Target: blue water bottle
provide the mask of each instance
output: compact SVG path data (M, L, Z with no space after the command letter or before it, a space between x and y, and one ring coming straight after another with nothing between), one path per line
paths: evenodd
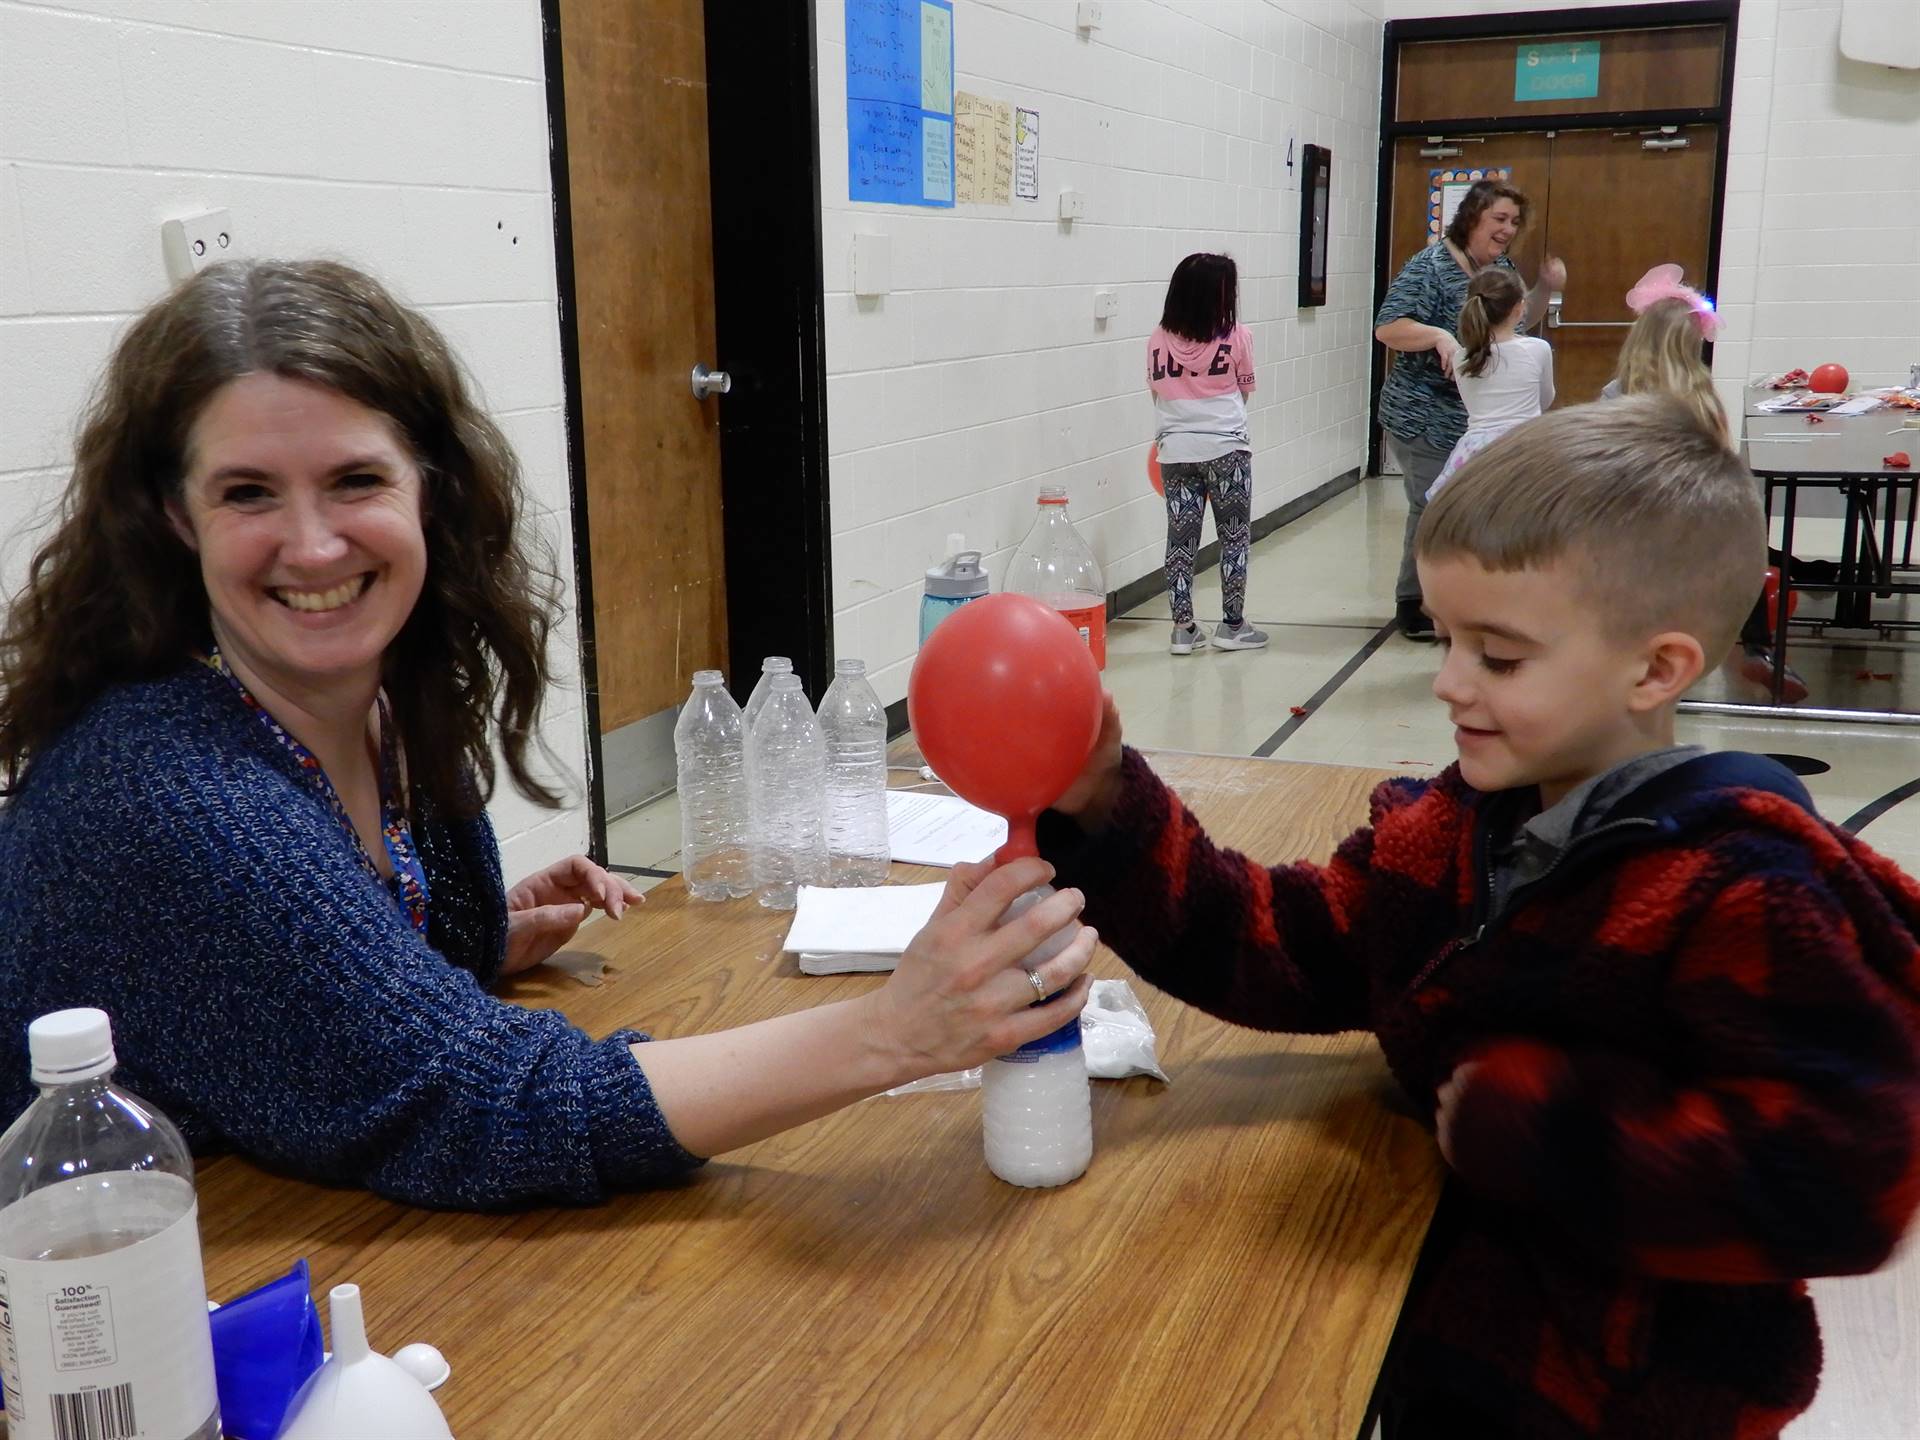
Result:
M919 641L922 646L941 620L961 606L988 593L989 579L981 564L982 552L966 549L964 535L956 533L947 537L946 548L948 558L939 565L927 570L919 622Z

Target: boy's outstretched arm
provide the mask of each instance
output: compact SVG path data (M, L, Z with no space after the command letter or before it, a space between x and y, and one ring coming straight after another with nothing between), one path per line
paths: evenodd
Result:
M1762 870L1735 881L1677 941L1663 1012L1647 1015L1648 1047L1635 1053L1514 1037L1484 1042L1466 1054L1439 1096L1441 1147L1468 1185L1565 1232L1588 1252L1657 1276L1720 1283L1751 1283L1871 1271L1886 1262L1920 1203L1920 1057L1916 1056L1915 972L1894 983L1866 961L1855 919L1817 879Z
M1039 825L1040 849L1059 871L1055 884L1078 886L1087 897L1086 919L1133 969L1157 987L1227 1021L1266 1030L1325 1033L1369 1026L1366 976L1351 947L1350 920L1364 885L1373 834L1363 829L1344 843L1328 866L1302 863L1273 870L1212 843L1175 794L1158 779L1138 752L1122 748L1119 716L1109 695L1100 740L1086 770Z

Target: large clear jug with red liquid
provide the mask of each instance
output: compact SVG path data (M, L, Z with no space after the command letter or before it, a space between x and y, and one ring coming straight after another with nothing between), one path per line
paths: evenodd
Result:
M1106 657L1106 590L1100 567L1090 547L1072 524L1067 508L1067 493L1064 487L1050 486L1040 488L1035 522L1010 559L1003 587L1008 592L1031 595L1063 614L1088 644L1097 668L1104 669Z

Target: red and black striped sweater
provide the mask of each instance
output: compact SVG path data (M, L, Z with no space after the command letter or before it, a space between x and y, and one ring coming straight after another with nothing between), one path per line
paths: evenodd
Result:
M1530 1440L1765 1440L1812 1401L1822 1352L1805 1278L1871 1271L1889 1258L1920 1198L1920 887L1890 862L1816 816L1799 782L1773 762L1738 754L1705 755L1634 790L1542 877L1490 914L1490 844L1510 833L1519 796L1476 793L1452 768L1431 781L1388 781L1372 795L1372 824L1345 840L1329 863L1270 867L1216 846L1135 751L1127 750L1112 823L1090 838L1059 814L1042 817L1041 850L1088 899L1085 918L1145 980L1224 1020L1277 1032L1374 1031L1398 1080L1426 1115L1457 1065L1481 1061L1454 1117L1457 1221L1435 1237L1396 1343L1413 1384L1463 1394Z

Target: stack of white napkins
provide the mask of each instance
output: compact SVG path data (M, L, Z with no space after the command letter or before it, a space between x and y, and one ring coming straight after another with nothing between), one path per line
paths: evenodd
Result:
M795 916L783 948L796 954L801 972L815 975L891 971L909 943L931 917L945 887L938 883L866 888L799 887Z

